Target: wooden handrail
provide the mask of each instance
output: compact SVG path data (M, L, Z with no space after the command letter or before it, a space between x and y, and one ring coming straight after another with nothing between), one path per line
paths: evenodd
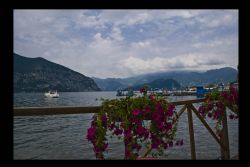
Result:
M29 107L23 108L25 107L18 108L14 108L14 116L31 116L48 115L67 114L74 114L91 113L97 113L102 108L99 106L94 106L92 107Z
M200 99L188 100L182 101L178 101L172 102L170 103L176 105L174 106L183 105L195 103L200 103L205 101L207 99L202 98Z
M98 113L101 108L101 106L89 106L87 107L14 107L14 116L30 116L49 115L66 114L74 114L93 113ZM171 104L178 105L182 105L194 103L199 103L204 101L204 99L194 99L196 100L191 100L181 101L171 102Z

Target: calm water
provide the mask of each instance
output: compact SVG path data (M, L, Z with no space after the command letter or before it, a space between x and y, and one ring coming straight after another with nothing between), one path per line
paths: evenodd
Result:
M95 159L94 153L92 150L92 145L87 141L86 137L87 129L90 124L91 118L93 114L71 114L69 115L37 116L18 116L14 117L14 159ZM68 92L66 93L60 93L60 98L45 98L42 93L18 93L14 94L14 107L42 107L51 106L94 106L102 104L100 98L116 98L116 92ZM193 115L196 146L197 159L217 159L220 155L220 151L219 146L195 115ZM184 145L180 147L175 147L167 151L168 155L167 159L190 159L191 155L190 150L188 129L187 114L184 112L178 124L177 138L182 138L184 141ZM115 138L109 138L109 148L104 157L115 159L122 159L124 155L124 149L123 142ZM231 157L238 154L238 120L228 120ZM197 99L193 96L173 97L169 97L169 101L174 101L192 99ZM214 121L208 120L209 124L214 127Z

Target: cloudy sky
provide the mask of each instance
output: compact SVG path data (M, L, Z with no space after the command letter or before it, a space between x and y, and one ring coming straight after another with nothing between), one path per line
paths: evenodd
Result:
M230 66L237 69L238 61L238 10L14 10L14 52L26 57L42 57L50 61L60 64L90 77L98 77L102 78L115 77L126 77L140 74L176 70L206 70Z

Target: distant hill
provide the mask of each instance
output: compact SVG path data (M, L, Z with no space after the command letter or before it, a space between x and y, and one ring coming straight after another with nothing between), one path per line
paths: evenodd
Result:
M57 90L61 92L66 92L89 91L99 91L101 90L96 84L93 79L92 79L72 70L63 66L49 61L43 58L37 57L39 58L29 58L21 56L17 54L13 53L14 59L14 92L44 92L53 89Z
M95 79L94 80L99 87L103 90L107 91L111 91L121 89L125 87L126 87L126 85L121 83L121 80L120 79L112 78L103 79L95 78L94 77L91 79Z
M230 82L234 81L237 79L238 71L235 69L230 67L226 67L224 68L209 70L205 72L183 71L173 71L157 73L147 74L141 75L125 78L99 79L97 82L98 78L94 78L99 87L103 88L103 90L116 90L122 86L123 84L125 88L129 86L143 85L145 83L149 83L155 80L160 79L173 79L177 81L180 85L186 87L184 86L206 85L221 82L227 83Z
M147 85L149 89L156 89L154 88L166 89L171 90L175 88L177 90L181 89L181 85L176 81L172 79L159 79L155 80L151 82L142 84L143 85L137 85L132 87L133 90L140 90L140 88L141 88L145 85Z
M214 83L223 82L225 83L233 81L237 79L237 77L238 71L233 68L229 67L224 68L209 70L205 72L182 71L177 71L167 72L148 74L142 75L135 77L127 78L127 80L135 79L133 84L140 84L153 81L154 80L162 78L164 79L168 79L172 78L178 82L183 86L196 85L201 85Z

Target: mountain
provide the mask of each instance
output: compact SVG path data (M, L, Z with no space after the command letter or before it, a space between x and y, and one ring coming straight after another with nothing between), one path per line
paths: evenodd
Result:
M111 91L121 89L125 87L126 87L126 85L121 83L121 80L120 79L112 78L103 79L95 78L94 77L92 78L101 89L107 91Z
M100 88L96 84L93 79L92 79L72 70L63 66L49 61L43 58L37 57L39 58L29 58L21 56L17 54L13 53L14 59L14 92L44 92L52 89L57 90L61 92L67 92L90 91L100 91Z
M176 71L168 72L156 73L141 75L136 77L138 79L132 84L141 84L155 80L161 78L169 79L171 78L175 80L181 84L182 86L211 84L212 83L225 82L223 83L231 82L237 79L237 77L238 71L233 68L229 67L224 68L209 70L205 72L183 71ZM131 78L127 78L127 80L130 80L135 77L131 77Z
M215 69L206 71L206 72L184 71L171 71L158 73L154 73L141 75L125 78L113 78L112 81L108 79L101 79L100 78L101 82L96 81L99 79L95 78L96 83L97 82L98 86L104 88L103 90L117 90L122 85L124 85L124 89L125 88L129 86L142 85L145 83L149 83L155 80L160 79L173 79L175 80L183 86L190 86L205 85L222 82L226 83L234 81L237 79L238 72L236 69L229 67L224 67L226 68ZM114 86L113 86L113 82L116 85L120 85L116 87Z
M174 88L177 90L181 89L181 85L176 81L172 79L158 79L156 80L155 80L151 82L142 84L143 85L137 85L132 87L133 90L140 90L140 88L141 88L145 85L146 85L150 88L148 89L153 89L157 88L164 89L172 90Z

